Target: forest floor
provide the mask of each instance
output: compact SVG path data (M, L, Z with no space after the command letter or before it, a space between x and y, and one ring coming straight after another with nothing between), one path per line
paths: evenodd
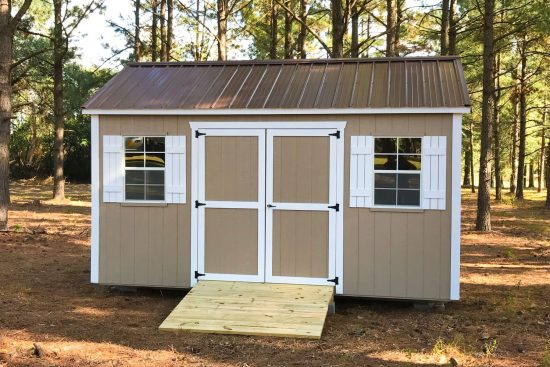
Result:
M337 299L337 313L327 318L322 340L316 341L262 337L159 333L158 326L181 299L185 292L143 289L133 293L122 293L89 283L90 194L88 185L67 185L67 194L71 201L56 203L45 201L51 194L51 184L32 181L17 181L12 185L11 232L0 233L0 366L340 366L417 366L452 365L451 357L461 366L550 366L550 211L543 210L543 195L527 190L527 200L519 202L506 198L503 203L493 205L493 232L481 235L473 231L475 216L475 196L464 190L461 292L461 301L448 304L445 310L418 311L408 303Z

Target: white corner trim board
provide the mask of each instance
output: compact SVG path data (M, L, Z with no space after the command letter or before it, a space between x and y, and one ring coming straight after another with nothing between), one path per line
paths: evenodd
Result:
M457 114L470 112L470 107L408 107L406 108L316 108L301 109L297 108L287 109L186 109L83 109L81 113L92 115L96 114L99 115L189 115L193 116L204 115L220 115L224 116L231 115L260 115L264 116L269 115L328 115L332 114L337 115L362 114L433 114L450 113Z
M461 163L462 141L462 115L458 113L453 115L452 122L452 158L451 209L451 255L450 264L451 268L450 281L450 300L459 300L460 296L460 263L461 219Z
M91 255L90 278L91 283L99 283L99 200L99 160L100 156L99 149L99 115L91 115L91 155L92 159L91 164L91 222Z

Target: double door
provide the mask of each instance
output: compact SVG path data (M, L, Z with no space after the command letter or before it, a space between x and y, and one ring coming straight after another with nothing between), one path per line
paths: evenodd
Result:
M341 206L337 202L337 176L336 141L339 134L336 129L201 129L196 131L198 162L195 203L196 217L197 270L195 274L199 279L328 285L330 281L336 282L336 250L337 214Z

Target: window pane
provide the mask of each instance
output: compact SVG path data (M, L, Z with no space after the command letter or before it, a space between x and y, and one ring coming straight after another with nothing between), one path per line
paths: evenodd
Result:
M163 137L146 137L145 140L145 150L148 152L164 152L165 150L165 138Z
M395 205L396 203L396 190L382 189L376 189L375 192L374 199L375 205Z
M143 153L126 153L125 156L125 166L128 167L143 167L144 165L144 157Z
M418 190L398 190L398 205L417 206L419 206L420 195L420 191Z
M398 177L398 188L415 189L419 189L420 187L420 175L418 174L399 174Z
M397 143L397 139L395 138L375 138L375 153L396 153L397 149L396 145Z
M375 155L374 162L374 169L379 170L395 170L396 168L397 155Z
M421 154L421 138L399 138L399 153L404 153Z
M143 137L126 137L125 140L125 150L128 151L143 151L143 145L144 147L143 141Z
M376 173L375 176L375 188L396 188L396 174L386 173Z
M398 169L401 170L420 170L421 166L421 156L419 155L399 155Z
M147 184L149 185L154 184L158 184L163 185L164 183L165 172L163 170L161 171L148 171L146 172L147 178Z
M125 189L126 199L129 200L144 200L144 191L145 186L141 185L126 185L126 191Z
M164 186L162 185L147 185L146 188L146 200L164 200Z
M165 154L163 153L150 153L152 154L147 153L146 156L146 167L164 167L165 165L164 158L165 160Z
M145 171L139 170L127 170L126 173L126 184L136 184L141 185L145 184L144 177Z

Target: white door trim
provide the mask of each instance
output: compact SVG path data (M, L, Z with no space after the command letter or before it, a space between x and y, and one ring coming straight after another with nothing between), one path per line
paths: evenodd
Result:
M193 179L195 183L194 198L191 203L195 205L195 200L205 205L191 208L196 217L196 233L194 237L196 242L196 261L194 269L203 275L199 279L210 280L225 280L259 282L265 281L265 248L264 244L265 222L265 177L263 173L265 169L265 129L200 129L201 135L193 132L193 139L197 146L196 152L198 157L196 161L197 169L193 171ZM257 268L259 272L254 275L205 273L205 210L213 208L258 209L258 236L257 240L258 260ZM258 138L258 201L253 202L235 201L207 201L205 195L205 137L213 136L254 136ZM196 281L193 269L192 280Z
M198 198L198 189L199 139L195 138L196 130L210 128L235 128L260 129L273 128L296 129L337 129L340 133L340 139L336 139L336 147L337 177L336 182L337 200L340 205L340 210L336 216L337 223L335 257L335 272L340 281L336 286L336 294L344 294L343 283L343 223L344 197L344 145L346 121L283 121L277 122L269 121L247 122L232 122L228 121L224 122L192 121L190 124L192 130L191 141L192 139L191 150L191 208L191 250L190 285L194 286L197 281L194 276L194 272L198 269L197 265L198 261L198 220L197 211L194 207L194 203ZM239 280L234 277L226 280Z
M266 209L266 282L279 283L309 284L322 285L332 285L328 280L337 277L339 286L341 278L337 274L337 245L338 223L337 216L342 213L342 204L337 202L338 198L337 191L338 174L337 157L337 135L338 129L323 129L267 129L266 154L266 203L274 206ZM311 136L326 137L330 139L329 154L329 197L327 203L283 203L273 202L273 139L277 136ZM273 215L273 210L291 210L324 211L329 213L329 242L328 265L328 278L295 277L285 276L274 276L272 267L273 255L272 239ZM338 203L340 207L339 212L328 207Z

